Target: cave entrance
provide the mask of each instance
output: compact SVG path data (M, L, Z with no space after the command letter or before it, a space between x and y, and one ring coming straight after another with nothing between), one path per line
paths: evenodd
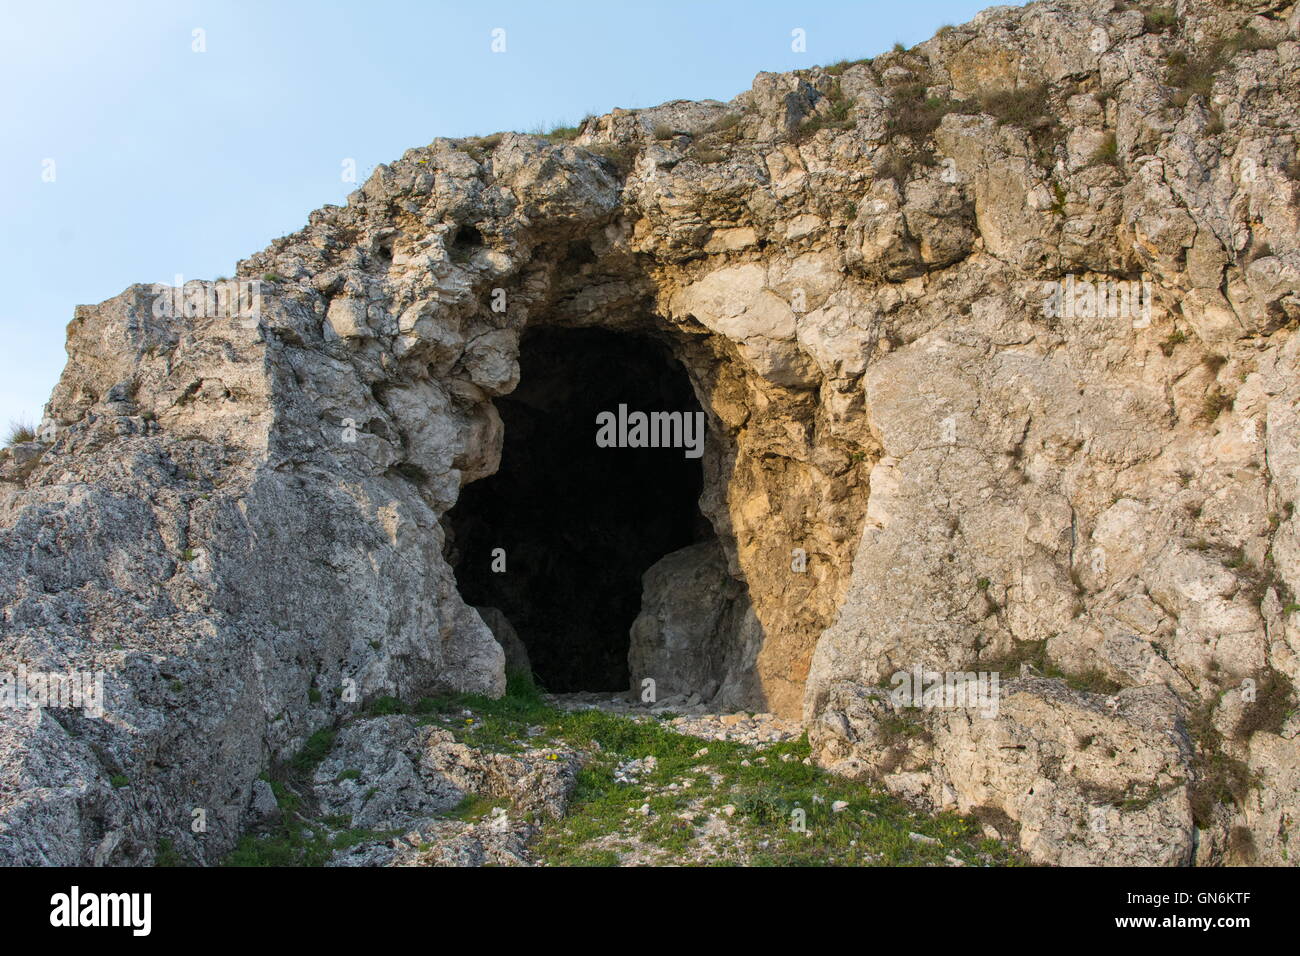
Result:
M451 560L462 596L473 606L497 608L505 615L526 648L533 673L543 688L555 692L627 690L629 630L641 607L643 573L665 555L714 535L698 506L702 485L701 457L689 457L683 447L599 447L597 419L602 413L677 412L689 415L702 412L685 371L664 345L652 338L595 329L545 328L526 332L520 344L520 380L516 391L495 401L505 428L499 471L466 487L448 519ZM638 441L633 429L626 430L627 446ZM501 572L498 548L504 550L505 572Z

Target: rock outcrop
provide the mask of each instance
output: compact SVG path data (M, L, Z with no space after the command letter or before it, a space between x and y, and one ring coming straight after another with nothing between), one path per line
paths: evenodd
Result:
M1038 860L1069 863L1286 863L1298 812L1294 682L1300 678L1300 520L1294 514L1300 476L1300 172L1294 104L1300 97L1300 11L1293 2L1180 0L1170 14L1110 0L1055 0L989 11L910 50L788 74L762 74L733 102L674 103L587 119L572 142L515 134L432 142L379 169L356 194L240 264L235 282L262 284L252 309L199 281L180 292L139 287L77 313L68 331L68 364L34 442L0 456L0 672L103 672L103 717L70 707L0 708L0 862L150 863L162 838L193 861L219 860L260 811L259 773L371 699L448 691L503 692L506 656L480 615L462 601L445 557L442 520L465 485L497 470L503 427L491 401L517 386L519 336L527 326L599 327L658 338L684 366L708 419L701 508L718 536L711 557L670 555L648 575L641 649L704 642L641 664L732 706L802 716L821 762L876 779L924 807L978 812ZM901 707L886 695L892 674L911 671L1003 674L999 710Z

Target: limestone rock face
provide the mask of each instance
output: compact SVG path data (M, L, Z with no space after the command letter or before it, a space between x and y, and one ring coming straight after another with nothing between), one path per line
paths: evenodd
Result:
M881 780L888 789L929 810L952 810L980 818L995 835L1016 839L1037 861L1065 865L1180 866L1192 862L1195 846L1189 795L1193 752L1175 695L1158 685L1126 689L1113 697L1076 692L1056 681L1023 678L1002 684L998 713L989 717L976 708L916 712L892 706L886 693L847 682L835 685L810 733L828 765L847 774Z
M376 697L503 690L507 654L456 590L441 523L465 485L498 469L503 426L491 400L516 388L520 333L536 326L594 326L658 338L684 366L708 419L701 505L721 552L670 555L651 572L635 645L662 671L726 706L803 716L821 762L878 778L923 806L976 809L1043 862L1284 862L1297 817L1295 681L1300 679L1300 486L1300 179L1294 104L1300 99L1300 16L1276 0L1180 0L1172 28L1111 0L1051 0L989 11L916 47L861 62L760 77L732 102L675 103L590 118L571 143L515 134L433 142L379 168L345 206L317 210L307 226L241 263L235 281L261 284L255 308L235 307L212 282L166 291L139 286L77 313L68 329L68 363L34 441L0 453L0 673L103 672L103 716L68 707L0 707L0 863L149 863L164 837L192 861L215 862L266 809L258 774ZM1006 697L994 718L949 708L885 713L875 695L895 672L1004 673Z
M641 613L631 627L629 661L632 689L640 692L646 679L652 680L655 698L678 697L714 702L715 706L740 708L754 696L754 659L761 644L761 634L743 586L728 573L726 558L716 539L671 553L652 566L645 575Z

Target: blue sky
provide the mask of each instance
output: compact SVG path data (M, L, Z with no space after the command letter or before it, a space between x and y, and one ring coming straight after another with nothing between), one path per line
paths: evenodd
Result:
M354 159L360 182L374 166L436 137L553 127L617 107L643 107L678 98L727 100L748 87L754 74L875 55L899 41L912 45L990 5L976 0L789 2L746 0L403 2L131 0L8 4L0 13L0 207L5 225L0 235L0 334L0 427L16 419L35 423L64 364L64 331L76 304L103 301L132 283L230 275L236 261L303 225L312 208L342 201L356 185L342 181L343 160ZM807 52L791 50L791 30L806 31ZM506 52L492 52L492 30L505 29ZM198 29L206 50L194 51Z

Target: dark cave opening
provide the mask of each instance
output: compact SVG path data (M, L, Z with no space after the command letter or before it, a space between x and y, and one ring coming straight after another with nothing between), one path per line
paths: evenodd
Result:
M667 554L714 534L698 507L703 477L700 457L688 457L683 447L599 447L597 415L619 411L702 413L683 366L655 339L594 329L543 329L526 332L520 347L520 386L495 403L505 425L502 458L498 473L468 485L447 518L451 559L462 596L472 605L498 608L508 618L525 646L538 684L552 692L624 690L628 688L629 629L641 608L642 573ZM505 571L494 570L494 549L504 550Z

